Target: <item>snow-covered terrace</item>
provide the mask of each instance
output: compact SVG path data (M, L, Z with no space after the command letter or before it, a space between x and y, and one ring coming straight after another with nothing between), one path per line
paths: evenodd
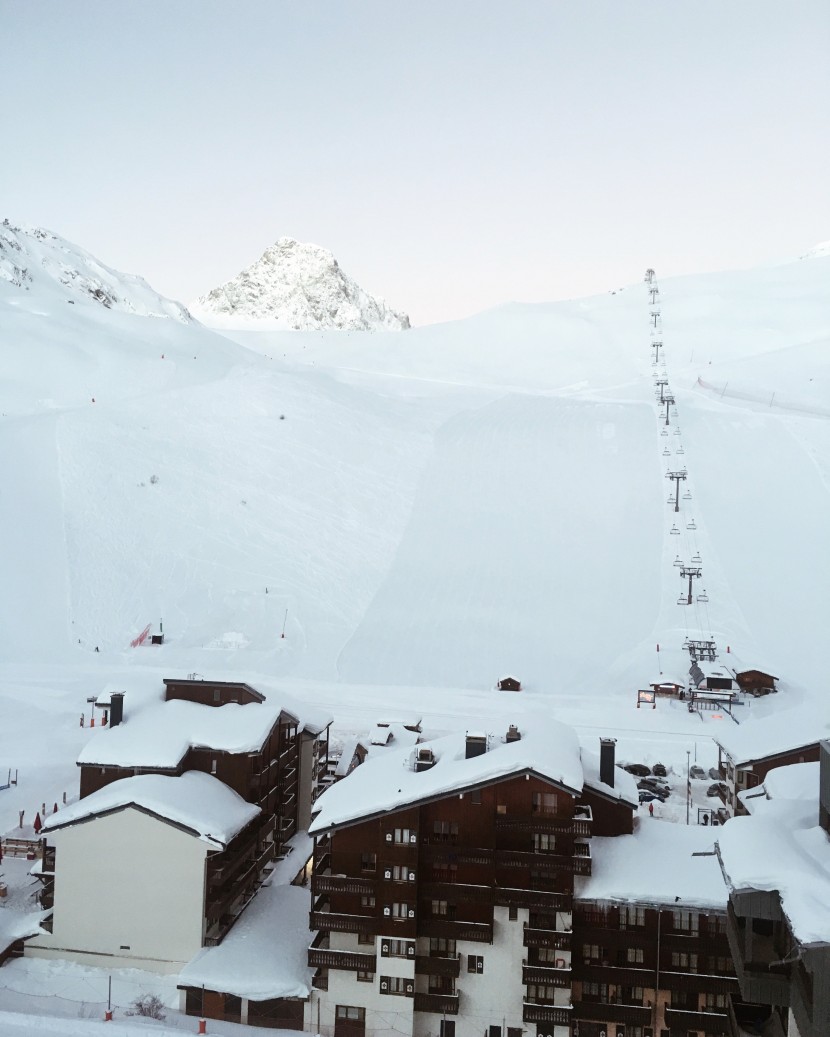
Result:
M817 824L818 804L815 794L811 802L815 809L807 814L786 808L732 818L718 833L718 850L724 876L730 888L735 891L746 890L777 891L794 937L803 945L830 942L830 843L827 832Z
M613 837L594 837L591 842L592 872L588 877L575 876L575 898L582 900L617 902L632 902L688 908L725 910L728 896L715 851L715 831L705 826L687 826L644 817L633 834Z
M533 774L578 795L587 783L610 796L636 805L638 801L635 784L628 775L615 769L615 789L599 781L597 762L587 754L585 767L576 733L568 726L544 716L535 716L520 727L521 738L507 742L503 733L489 735L487 752L466 759L466 736L458 733L420 743L418 748L431 748L436 763L426 770L416 771L414 765L415 748L373 752L364 764L353 771L346 779L330 787L318 801L319 812L310 826L310 832L318 832L454 793L459 793L516 775Z
M282 700L267 700L263 703L231 704L210 706L183 700L158 701L132 712L126 704L123 722L114 727L100 729L79 754L77 763L109 766L175 769L191 747L203 747L230 753L257 752L262 746L284 708Z
M235 792L217 779L203 772L189 771L180 776L144 774L118 780L49 816L41 831L46 835L59 829L117 810L133 806L193 831L199 838L222 850L251 820L261 813L260 808L245 801Z

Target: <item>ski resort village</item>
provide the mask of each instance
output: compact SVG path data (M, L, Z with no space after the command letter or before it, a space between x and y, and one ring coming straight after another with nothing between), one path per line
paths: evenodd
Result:
M751 270L664 279L652 268L605 295L564 303L502 306L468 319L420 328L357 285L327 250L282 237L260 260L187 310L53 233L6 222L0 227L2 620L0 775L0 1033L10 1034L302 1032L332 1037L826 1037L830 1032L830 709L825 686L830 575L830 248Z

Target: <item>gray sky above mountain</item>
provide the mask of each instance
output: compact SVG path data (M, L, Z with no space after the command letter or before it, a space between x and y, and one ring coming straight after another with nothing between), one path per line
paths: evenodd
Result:
M361 286L411 315L414 324L456 317L508 300L546 300L603 291L638 278L647 264L666 274L751 265L804 251L830 236L830 199L825 185L830 156L830 9L824 0L687 0L682 4L620 4L618 0L394 3L372 0L313 5L245 0L232 5L205 0L33 5L0 0L7 101L1 130L0 215L49 227L118 268L143 274L159 292L191 300L232 276L283 234L329 247Z

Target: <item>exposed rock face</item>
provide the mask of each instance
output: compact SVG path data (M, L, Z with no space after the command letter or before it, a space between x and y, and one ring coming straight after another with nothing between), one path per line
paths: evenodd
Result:
M345 274L330 251L315 245L302 243L283 236L265 251L261 258L229 281L199 298L191 308L194 315L207 324L262 324L299 330L339 329L346 330L404 330L410 327L409 316L390 309L383 300L370 295Z

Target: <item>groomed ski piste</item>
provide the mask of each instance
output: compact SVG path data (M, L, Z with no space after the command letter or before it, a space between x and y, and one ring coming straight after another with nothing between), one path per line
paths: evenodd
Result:
M665 764L684 790L688 755L706 768L717 762L713 739L724 726L776 716L783 728L810 714L822 728L830 716L823 684L830 576L830 255L828 249L751 270L670 279L657 270L657 306L639 270L626 286L593 298L557 303L505 305L465 320L398 332L211 331L139 280L116 273L64 240L4 226L0 286L0 536L0 618L2 622L0 780L16 769L19 783L0 792L0 830L8 834L41 806L77 795L76 758L91 734L78 719L107 684L125 689L125 715L160 696L162 677L193 673L249 683L330 710L335 742L366 732L379 717L402 710L422 717L425 734L502 726L522 713L542 709L573 726L591 751L600 735L616 736L618 760ZM713 638L720 654L779 675L779 693L724 712L692 713L678 700L638 709L635 694L661 674L687 674L686 637ZM63 1014L55 1033L91 1032L78 1020L94 970L51 970L23 961L0 969L0 1009ZM677 603L686 586L674 562L701 559L691 606ZM654 806L663 819L685 822L685 795ZM163 620L164 645L129 647L149 622L156 632ZM496 691L496 681L509 673L523 682L520 694ZM3 1033L29 1035L29 1021L2 1017ZM678 513L666 472L684 470ZM659 380L675 399L666 416ZM70 1007L55 1009L60 983Z

